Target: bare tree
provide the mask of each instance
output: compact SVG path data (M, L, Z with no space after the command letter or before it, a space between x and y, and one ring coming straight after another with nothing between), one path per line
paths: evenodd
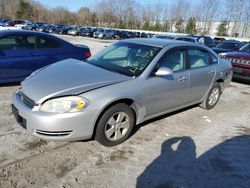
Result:
M200 11L200 15L201 21L203 21L204 22L203 31L204 34L208 34L210 31L212 21L214 21L216 17L217 15L218 17L218 10L220 6L221 2L221 0L204 0L200 2L200 6L198 7Z

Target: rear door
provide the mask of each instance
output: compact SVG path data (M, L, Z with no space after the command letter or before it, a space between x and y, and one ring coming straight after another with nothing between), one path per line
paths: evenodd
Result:
M17 35L10 35L0 38L0 82L11 81L21 81L35 70L37 69L38 65L39 58L37 57L36 48L36 36L34 35L23 34L19 34Z
M210 56L209 52L201 48L192 48L190 47L187 51L189 63L188 63L190 78L189 88L187 98L187 104L192 103L200 101L206 94L208 91L213 82L215 75L216 71L214 63L210 63Z

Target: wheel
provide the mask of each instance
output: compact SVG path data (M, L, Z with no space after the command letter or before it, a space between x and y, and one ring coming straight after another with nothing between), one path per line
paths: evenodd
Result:
M135 116L133 110L127 105L123 103L121 103L113 106L106 110L101 117L97 125L96 131L95 134L95 139L101 144L109 147L117 145L123 142L128 138L131 133L132 130L135 123Z
M221 93L221 88L220 84L216 82L212 87L209 92L207 96L204 100L200 105L200 107L204 108L205 109L209 110L215 107L215 106L219 100Z

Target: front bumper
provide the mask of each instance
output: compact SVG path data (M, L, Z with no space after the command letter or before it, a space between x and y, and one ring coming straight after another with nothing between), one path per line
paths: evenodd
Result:
M24 128L31 134L36 136L42 139L48 140L61 141L71 141L89 139L91 138L93 133L96 116L96 111L92 110L86 110L82 112L71 113L59 114L55 114L37 111L33 110L36 108L31 108L22 101L17 93L13 93L12 98L12 110L18 123Z

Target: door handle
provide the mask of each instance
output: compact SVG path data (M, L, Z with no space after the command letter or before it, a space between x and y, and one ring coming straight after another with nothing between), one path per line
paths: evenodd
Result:
M213 70L209 71L209 74L214 74L215 72L216 71Z
M181 76L178 80L183 82L184 81L188 79L184 76Z

